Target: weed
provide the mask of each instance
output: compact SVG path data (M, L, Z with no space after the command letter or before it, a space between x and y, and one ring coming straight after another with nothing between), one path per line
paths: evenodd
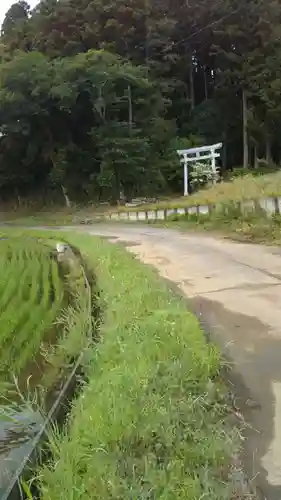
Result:
M216 184L215 186L205 188L189 196L173 198L153 204L149 204L134 208L120 207L118 211L134 211L145 210L181 208L200 205L213 205L257 199L281 195L281 172L257 176L249 174L243 177L235 178L229 181Z
M216 210L209 215L198 214L190 215L178 215L176 219L169 218L164 222L157 221L156 226L165 226L186 231L192 230L217 231L236 240L269 244L273 243L277 244L281 243L281 216L277 214L270 217L261 209L257 211L249 211L242 214L240 207L235 203L223 204L221 209Z

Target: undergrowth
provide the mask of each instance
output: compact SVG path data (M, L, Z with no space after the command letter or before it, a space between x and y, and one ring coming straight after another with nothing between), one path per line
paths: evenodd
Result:
M281 243L281 215L276 215L270 216L261 210L257 212L249 211L245 213L241 213L241 209L233 203L228 203L219 210L213 212L209 215L200 214L178 215L174 215L170 217L164 222L157 221L154 225L172 227L183 230L217 231L223 235L231 237L233 239L244 241L269 244L277 244Z
M153 204L142 205L140 210L149 210L171 208L179 208L200 205L210 205L222 203L227 203L257 199L281 195L281 171L274 173L269 173L265 175L256 176L250 174L219 183L215 185L204 188L195 193L188 196L173 198ZM140 207L120 207L118 211L139 211Z
M43 225L51 227L60 226L66 226L79 224L81 220L93 220L95 223L106 214L117 211L122 212L130 212L148 210L182 208L203 205L225 204L251 200L255 200L275 196L281 196L281 175L280 171L275 171L269 168L265 168L250 172L246 169L247 174L241 176L241 169L235 169L234 173L230 174L229 178L222 182L212 186L208 186L189 196L177 196L165 197L156 203L149 203L138 206L118 206L112 207L109 205L98 204L75 206L71 209L67 209L63 207L47 207L43 210L36 211L31 209L26 212L19 209L12 212L2 211L2 218L11 225L18 226L38 226Z

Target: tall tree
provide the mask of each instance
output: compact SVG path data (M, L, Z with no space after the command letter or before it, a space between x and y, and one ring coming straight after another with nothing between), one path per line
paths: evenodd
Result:
M101 196L104 187L108 196L118 201L121 190L130 196L151 182L157 171L156 156L153 147L154 138L151 130L154 120L161 115L163 108L162 99L154 83L145 78L145 69L136 67L119 57L104 51L90 51L73 57L48 61L45 56L37 52L26 54L19 54L10 61L2 66L0 74L0 98L1 102L0 117L7 168L10 161L13 172L19 172L17 190L24 184L34 189L34 183L44 185L49 179L53 185L64 187L67 192L76 198L87 192L98 191ZM22 146L20 152L22 159L14 156L14 147L17 140ZM0 188L7 191L9 187L8 177L4 176L0 182ZM11 189L15 188L15 179L12 180ZM92 181L97 184L91 188ZM155 164L150 168L150 162ZM25 169L20 169L24 163Z
M17 28L27 21L29 17L30 13L30 6L25 0L21 0L16 3L12 4L5 16L2 26L2 34L5 36L11 35L14 29Z
M224 168L243 163L247 166L262 156L276 161L280 155L279 137L281 130L280 87L281 75L280 0L227 0L220 2L209 0L113 0L42 0L32 12L24 2L19 2L10 9L4 22L1 47L0 125L4 131L0 153L6 157L0 174L2 186L32 187L35 178L38 185L64 186L75 198L94 195L118 199L121 190L128 195L160 189L180 189L182 180L173 151L177 142L224 141ZM15 172L9 185L10 173ZM18 50L31 53L25 55Z

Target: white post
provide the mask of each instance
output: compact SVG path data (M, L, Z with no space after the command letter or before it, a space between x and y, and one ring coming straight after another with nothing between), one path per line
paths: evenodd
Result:
M70 209L71 207L71 202L66 189L62 184L61 186L62 190L66 205L66 207Z
M211 169L214 174L214 183L216 183L216 177L215 179L216 171L216 158L220 157L220 154L216 151L222 148L223 143L219 143L208 146L202 146L194 148L183 150L177 150L181 162L184 166L184 196L189 196L188 188L189 164L195 163L199 161L211 160Z
M184 196L188 196L189 195L188 188L188 159L186 153L184 156Z
M215 153L214 149L211 149L211 163L213 174L214 174L213 179L213 184L216 184L216 160Z

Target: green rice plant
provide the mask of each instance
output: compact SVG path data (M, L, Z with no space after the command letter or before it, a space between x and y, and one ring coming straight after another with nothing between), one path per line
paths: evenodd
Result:
M59 274L59 269L57 263L53 261L51 261L51 276L53 287L54 294L54 298L53 303L61 303L63 299L64 294L64 290L63 283Z
M28 363L35 360L40 353L42 344L51 330L63 306L64 296L64 286L59 274L58 265L50 255L50 247L31 238L12 238L0 241L0 260L3 264L3 271L0 283L0 309L2 313L0 317L0 382L9 379L13 375L18 376Z
M3 314L11 298L16 294L20 297L22 292L19 286L19 280L18 282L19 277L23 282L27 274L27 270L24 265L21 261L17 261L20 263L18 266L16 261L12 261L8 267L4 268L4 272L1 279L1 289L0 291L1 295L0 306L0 310ZM10 270L13 269L13 272Z
M32 315L29 315L29 318L22 329L17 343L14 343L11 347L6 350L8 356L13 360L18 360L17 365L18 369L22 369L30 357L30 353L39 352L42 339L44 338L44 334L51 328L61 307L61 302L55 304L55 307L50 308L48 303L41 302L40 304L33 308Z
M51 263L50 259L46 262L43 261L41 268L42 272L41 281L41 299L42 303L46 309L50 304L50 299L52 292L52 288L53 284L52 284L50 275Z
M33 495L32 495L30 487L28 483L23 480L22 479L21 484L22 488L25 494L27 499L29 500L33 500Z
M28 266L26 268L23 275L23 286L18 288L18 293L12 300L10 297L4 314L2 314L0 321L0 326L2 329L2 334L0 338L0 343L3 344L3 342L7 340L11 333L16 333L24 322L24 318L29 316L31 308L37 300L38 278L40 270L40 264L36 259L32 265L32 273Z

